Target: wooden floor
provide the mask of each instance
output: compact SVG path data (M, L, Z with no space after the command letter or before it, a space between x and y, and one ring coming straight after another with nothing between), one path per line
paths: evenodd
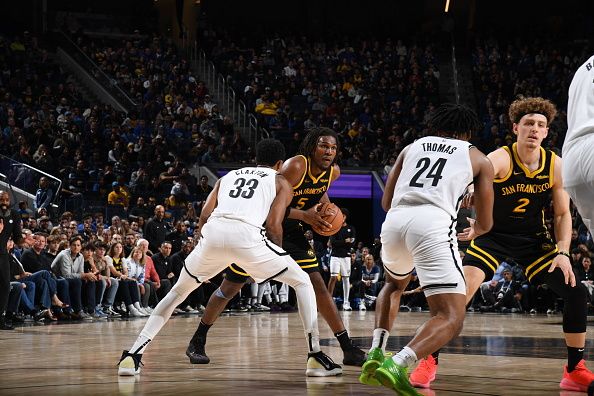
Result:
M120 320L84 323L36 325L0 332L0 395L94 395L196 394L205 395L365 395L394 394L387 389L364 386L358 383L359 369L345 366L342 377L326 378L305 378L305 343L298 313L243 313L224 315L210 331L207 352L211 359L210 365L191 365L183 352L199 320L199 315L173 316L142 358L145 364L140 377L118 377L116 365L122 349L129 347L147 319ZM424 391L424 395L580 395L572 392L560 392L558 387L566 353L560 326L561 316L544 316L481 314L468 314L461 337L444 349L440 359L440 370L432 390ZM340 312L351 335L366 350L370 347L374 312ZM402 313L392 334L388 350L397 350L405 344L420 323L427 319L427 313ZM338 363L343 359L340 348L325 323L320 322L322 348Z

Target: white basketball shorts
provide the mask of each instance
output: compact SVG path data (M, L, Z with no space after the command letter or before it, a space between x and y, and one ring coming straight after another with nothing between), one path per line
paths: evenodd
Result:
M594 223L594 135L587 135L577 140L563 149L563 186L575 204L584 223L592 234Z
M351 272L351 260L350 256L348 257L336 257L332 256L330 260L330 272L331 276L337 276L339 273L343 277L349 277Z
M198 244L185 260L186 267L188 272L202 282L215 276L231 263L235 263L246 271L259 283L285 272L291 265L299 268L297 263L281 248L267 239L261 229L240 221L222 218L210 218L202 230L203 237L199 240Z
M415 267L420 283L426 296L437 294L450 293L466 294L466 287L456 240L455 221L448 213L441 209L432 205L420 205L418 206L401 206L390 209L382 226L381 234L382 250L382 259L385 271L397 279L401 279L407 276Z

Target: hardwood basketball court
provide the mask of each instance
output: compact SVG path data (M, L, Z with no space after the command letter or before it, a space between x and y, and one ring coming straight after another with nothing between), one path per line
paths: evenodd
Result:
M384 388L375 388L358 384L358 368L345 366L342 377L320 378L305 378L306 350L302 327L297 313L239 313L223 315L209 332L207 352L212 362L208 365L191 365L185 354L185 349L199 321L199 315L173 316L143 356L144 367L139 377L118 377L116 366L123 348L130 347L147 318L86 323L33 325L0 332L0 349L3 357L0 364L0 394L5 395L116 395L174 394L219 395L243 394L268 395L389 395L394 393ZM559 386L566 354L562 333L561 315L549 316L505 315L471 313L467 317L462 335L441 351L439 373L432 389L422 393L426 395L584 395L572 392L560 392ZM340 312L353 339L366 350L370 347L375 312L355 312ZM395 351L404 345L421 323L427 319L428 313L402 313L392 332L388 350ZM336 362L341 362L342 354L327 325L320 318L321 346ZM588 340L593 335L589 329Z

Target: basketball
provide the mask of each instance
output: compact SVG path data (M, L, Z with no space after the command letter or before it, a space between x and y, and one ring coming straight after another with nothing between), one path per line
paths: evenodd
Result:
M314 226L312 226L313 231L322 236L330 236L336 234L340 229L344 221L344 217L339 207L333 203L325 202L318 206L318 211L324 220L331 224L332 228L328 231L322 230Z

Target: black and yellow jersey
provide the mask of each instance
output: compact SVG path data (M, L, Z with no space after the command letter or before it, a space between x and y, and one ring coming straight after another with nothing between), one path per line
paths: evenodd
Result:
M319 203L321 198L329 189L333 174L333 166L316 177L311 174L311 162L310 158L299 155L305 159L305 171L300 180L293 188L293 198L290 204L290 207L302 210L306 210ZM286 219L283 225L284 231L292 230L299 226L299 221L292 219Z
M547 232L544 220L544 209L550 204L554 177L554 163L556 155L551 151L540 148L541 152L540 167L532 172L521 162L517 153L517 144L515 143L510 146L503 147L511 157L511 165L506 175L499 179L495 179L493 185L495 198L493 215L494 221L492 232L509 234L538 235Z

